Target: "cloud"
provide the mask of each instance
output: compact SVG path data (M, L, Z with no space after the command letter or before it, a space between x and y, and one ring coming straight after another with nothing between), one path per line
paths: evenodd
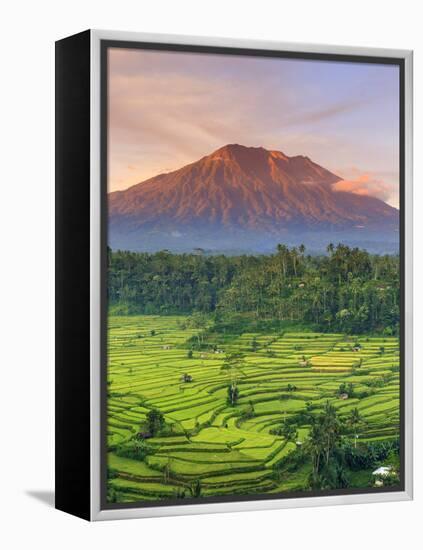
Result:
M301 125L321 122L322 121L329 120L343 114L348 113L365 104L367 102L362 98L355 100L349 100L340 102L325 108L299 113L288 118L286 122L287 125Z
M391 199L392 191L392 185L380 179L376 179L368 174L362 174L354 179L345 179L338 182L333 185L333 191L341 191L354 193L360 195L376 197L386 202Z

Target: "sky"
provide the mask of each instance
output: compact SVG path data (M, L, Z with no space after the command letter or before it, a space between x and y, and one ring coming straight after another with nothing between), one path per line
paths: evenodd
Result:
M113 191L127 188L157 174L177 169L231 143L282 151L288 156L305 155L342 178L335 188L375 196L398 208L399 197L399 70L397 66L342 62L301 60L111 48L109 52L109 75L108 119L109 137L108 162L108 190Z

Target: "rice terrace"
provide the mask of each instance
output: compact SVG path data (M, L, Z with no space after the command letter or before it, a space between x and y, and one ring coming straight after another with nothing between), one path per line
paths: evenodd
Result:
M363 300L377 310L373 322L377 325L386 313L380 303L392 314L392 304L387 283L395 257L363 256L369 272L356 287L349 266L345 277L326 275L343 295L343 307L330 320L324 309L339 308L339 302L333 298L317 306L319 323L307 322L307 300L312 301L316 291L312 266L345 265L337 260L353 253L348 247L337 247L329 256L294 260L289 250L260 258L261 268L270 274L272 265L281 269L281 278L290 289L284 297L284 308L261 296L262 308L251 313L252 304L245 304L245 311L229 299L237 285L236 274L224 283L217 304L199 304L187 315L176 315L171 312L182 307L173 300L183 300L181 282L175 283L176 292L164 296L154 290L156 298L166 304L164 313L138 314L135 304L142 299L146 310L160 309L145 294L154 281L165 286L165 271L172 278L181 268L174 263L170 272L164 266L180 260L191 274L207 265L209 280L213 280L213 265L241 262L243 280L252 263L257 274L257 257L209 257L161 252L154 254L110 253L108 338L107 425L108 465L107 502L133 502L205 497L270 494L350 487L382 487L399 483L399 340L394 328L356 330L352 314L363 311ZM191 286L191 296L206 299L204 283L200 295ZM384 475L373 475L377 467L386 467ZM279 261L287 253L287 272ZM149 284L133 282L141 274ZM135 293L135 286L144 294L143 299ZM298 306L298 295L303 296L302 306ZM354 304L345 294L350 291ZM142 262L142 271L135 268ZM375 302L375 295L384 297Z

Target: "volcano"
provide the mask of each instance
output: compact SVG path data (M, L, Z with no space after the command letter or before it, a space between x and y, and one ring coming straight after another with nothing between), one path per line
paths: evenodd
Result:
M171 172L158 175L122 191L111 192L108 196L109 222L108 241L111 248L138 251L154 251L165 249L177 252L188 252L198 248L213 252L236 253L240 252L265 253L273 249L278 242L293 245L303 243L316 253L325 249L328 242L337 242L366 248L370 251L389 253L398 251L399 211L376 197L335 190L334 186L341 178L315 163L306 156L288 156L281 152L233 144L223 147L193 163Z

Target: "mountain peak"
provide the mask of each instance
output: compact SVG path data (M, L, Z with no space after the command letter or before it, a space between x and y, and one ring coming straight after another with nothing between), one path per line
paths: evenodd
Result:
M219 148L213 153L211 154L214 154L218 152L225 152L223 151L234 152L245 151L250 150L248 151L261 150L265 150L264 148L259 146L260 147L247 146L236 143L230 143L232 144L227 144Z
M245 146L237 143L233 143L221 147L206 157L215 160L236 160L245 161L248 159L251 161L261 162L260 161L268 163L271 161L282 161L286 162L291 159L304 159L304 161L312 162L309 158L304 156L290 157L281 151L275 150L269 150L261 146Z
M231 166L242 171L247 178L254 175L261 179L272 179L271 173L275 168L275 164L281 163L285 164L289 162L290 158L280 151L268 150L263 147L246 146L238 144L227 144L202 159L207 162L211 161L213 163L217 161L223 162L226 168Z
M289 157L282 152L261 147L249 147L234 143L226 145L193 163L171 172L153 177L124 191L109 194L110 234L131 235L131 239L158 239L157 235L162 235L164 243L167 235L197 235L196 240L201 244L200 232L212 235L224 234L223 241L232 235L235 240L239 234L261 236L265 242L269 239L286 239L304 232L351 230L356 231L360 228L389 228L395 231L398 224L398 212L380 200L347 192L338 192L332 188L341 178L302 155Z
M250 147L242 145L235 143L231 144L228 144L221 147L216 150L208 156L213 158L214 157L236 157L240 155L250 155L268 153L268 151L262 147Z

